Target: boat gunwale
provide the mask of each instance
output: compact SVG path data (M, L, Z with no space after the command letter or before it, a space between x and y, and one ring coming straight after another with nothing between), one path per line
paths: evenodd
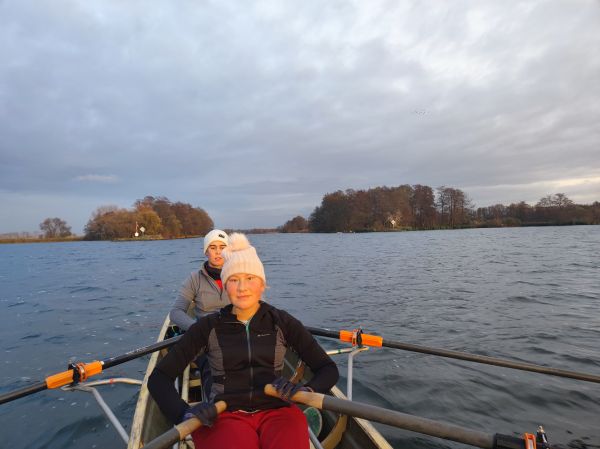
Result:
M134 416L132 422L130 435L127 449L139 449L143 444L141 440L146 418L148 407L148 403L151 397L147 385L148 380L158 361L161 351L155 351L150 358L144 377L136 405ZM164 341L168 329L170 325L170 320L169 315L167 315L159 333L157 340L157 342Z

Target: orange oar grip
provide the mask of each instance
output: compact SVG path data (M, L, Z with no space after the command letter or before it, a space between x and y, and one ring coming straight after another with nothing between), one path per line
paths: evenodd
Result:
M367 334L362 333L361 335L362 341L362 345L369 346L382 347L383 337ZM348 342L353 342L353 331L341 330L339 338L341 341Z
M76 376L74 369L72 369L47 377L46 382L47 388L52 389L61 387L73 383L75 378L77 376L79 381L85 381L88 377L101 373L103 365L101 361L96 361L86 364L81 363L76 365L78 372Z
M46 382L47 388L51 389L58 388L65 385L69 384L73 382L73 374L74 374L73 370L68 370L63 372L50 376L46 378Z
M86 377L90 377L97 374L101 373L103 369L103 366L102 362L98 361L94 361L85 365Z

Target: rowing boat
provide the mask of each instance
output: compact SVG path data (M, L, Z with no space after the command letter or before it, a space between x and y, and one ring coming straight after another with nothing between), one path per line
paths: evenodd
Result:
M393 449L390 445L371 423L363 419L337 415L329 412L322 412L322 429L317 436L318 440L311 441L311 447L327 449ZM145 375L136 406L128 445L128 449L139 449L153 439L170 430L172 426L159 410L157 405L150 395L147 386L148 378L158 362L166 355L166 349L152 353ZM188 366L179 380L177 387L183 399L189 401L200 397L199 390L199 381L195 379ZM286 355L286 366L284 374L288 377L292 377L294 369L297 364L297 357L291 352ZM159 342L171 337L173 333L170 321L167 316L162 326L158 338ZM194 448L192 440L188 438L180 443L179 449L190 449ZM329 393L333 396L338 398L347 399L339 388L333 387ZM302 378L310 376L309 370L305 369Z
M311 446L318 449L392 448L389 444L366 419L423 434L486 449L513 448L518 447L550 449L544 429L540 425L535 435L527 432L518 436L484 432L391 410L352 400L353 358L370 347L387 347L429 354L591 382L600 384L600 375L572 371L443 349L433 348L389 340L379 336L364 334L361 329L335 331L306 327L313 335L336 339L353 345L327 351L329 355L348 354L346 396L337 388L331 388L329 395L300 391L292 399L303 406L308 419ZM44 380L0 395L0 405L47 389L61 388L70 391L74 390L92 393L106 415L130 449L150 448L161 449L172 445L196 428L197 420L191 419L175 427L168 422L152 399L146 387L150 374L169 348L179 340L170 322L167 318L162 326L156 343L113 357L88 363L71 363L68 370L51 375ZM127 433L117 418L104 401L95 386L116 384L115 383L142 385L132 425L131 436ZM150 359L144 381L124 378L113 378L90 382L82 382L88 378L110 368L147 354L153 354ZM202 396L198 380L188 367L177 381L177 388L183 400L192 403ZM303 379L310 379L309 369L299 364L296 355L291 352L286 354L284 375L296 382ZM179 449L193 449L192 439L179 443ZM266 385L265 393L276 396L277 392L272 386Z

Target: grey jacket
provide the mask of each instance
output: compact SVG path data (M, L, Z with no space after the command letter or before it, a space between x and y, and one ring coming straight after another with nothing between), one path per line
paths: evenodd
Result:
M170 313L170 320L182 330L186 330L201 317L210 313L216 311L229 304L229 299L225 290L221 291L218 285L208 274L203 265L200 270L192 272L183 284L176 300ZM187 313L193 308L193 317Z

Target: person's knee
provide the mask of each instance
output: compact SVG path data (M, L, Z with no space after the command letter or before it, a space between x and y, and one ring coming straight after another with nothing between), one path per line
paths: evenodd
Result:
M309 447L308 442L308 431L306 418L301 410L296 405L289 406L270 411L269 415L263 423L260 436L261 440L261 448L266 449L279 449L283 447L291 449L304 449Z
M259 439L256 431L248 421L230 412L223 412L217 419L212 428L202 427L193 433L192 436L196 447L207 449L235 449L239 448L250 449L259 449Z

